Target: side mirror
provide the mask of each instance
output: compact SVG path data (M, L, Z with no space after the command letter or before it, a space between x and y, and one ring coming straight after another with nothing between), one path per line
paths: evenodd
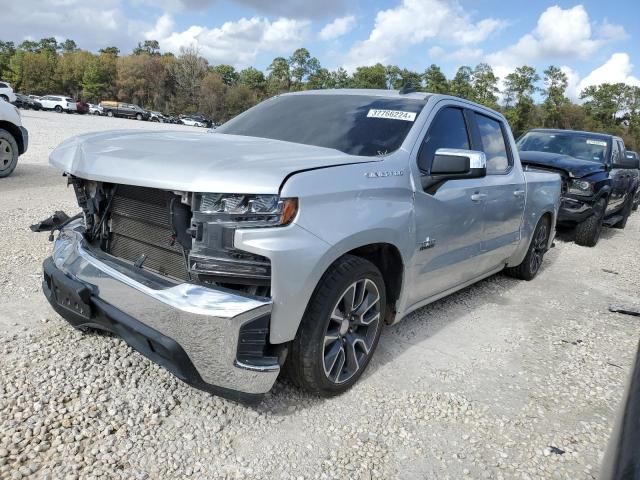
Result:
M486 157L484 152L468 150L440 148L436 152L430 170L427 174L422 177L422 185L425 191L433 190L443 183L448 180L476 178L480 178L486 176Z

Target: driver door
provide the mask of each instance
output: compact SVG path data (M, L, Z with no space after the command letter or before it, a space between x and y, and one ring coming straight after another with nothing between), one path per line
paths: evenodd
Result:
M479 261L484 233L484 224L482 212L482 198L487 194L484 180L480 178L447 180L435 189L423 190L420 180L416 181L414 205L414 221L416 250L413 256L411 278L408 297L410 305L415 305L428 298L471 280L481 274ZM448 105L439 110L430 124L420 146L416 159L419 171L427 172L437 150L443 148L470 150L472 145L468 125L463 107Z

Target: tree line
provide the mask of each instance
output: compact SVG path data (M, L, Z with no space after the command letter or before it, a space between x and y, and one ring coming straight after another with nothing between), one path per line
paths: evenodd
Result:
M228 64L211 65L194 47L183 48L178 55L161 52L158 41L147 39L126 55L114 46L102 48L96 53L80 49L71 38L59 43L55 38L44 38L39 41L27 40L17 45L13 42L0 41L0 78L11 83L16 91L32 94L66 94L92 102L108 99L115 99L138 104L146 108L172 114L200 112L222 123L268 97L284 92L311 89L342 88L401 88L409 83L415 90L453 95L480 103L504 113L516 135L536 126L608 132L622 136L629 149L640 150L640 87L620 83L591 86L580 92L581 104L572 103L567 96L568 78L559 67L551 65L540 74L531 66L520 66L506 76L501 84L490 65L483 63L474 66L460 66L452 78L447 78L438 65L432 64L422 72L381 64L359 67L351 74L342 68L328 70L306 48L298 48L288 57L275 57L265 72L253 67L238 70Z

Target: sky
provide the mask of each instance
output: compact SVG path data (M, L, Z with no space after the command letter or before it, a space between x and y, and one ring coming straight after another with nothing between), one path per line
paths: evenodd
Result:
M360 65L393 64L421 72L433 63L440 65L446 75L451 78L459 66L488 62L501 79L520 64L535 66L540 73L551 64L560 66L569 77L568 95L575 99L585 86L607 82L624 82L640 86L640 0L584 0L580 2L527 0L232 0L0 0L0 40L19 42L23 40L54 36L60 40L72 37L81 48L95 51L105 46L117 46L124 54L145 38L159 40L162 50L178 54L181 47L194 45L211 64L225 63L241 68L251 65L264 70L275 56L289 56L297 47L305 47L327 68L345 67L350 72Z

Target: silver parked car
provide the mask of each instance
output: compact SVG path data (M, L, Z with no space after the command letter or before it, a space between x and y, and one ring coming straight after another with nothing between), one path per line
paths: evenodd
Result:
M384 323L394 323L420 307L502 270L525 281L534 278L553 239L561 187L560 177L554 173L523 170L509 126L502 115L477 104L449 96L376 90L328 90L287 94L267 100L223 125L213 134L121 131L85 134L63 142L51 155L50 164L68 174L84 214L60 227L52 257L45 261L43 289L53 307L75 327L107 329L124 338L130 345L192 385L236 399L251 399L270 390L284 364L296 385L325 397L343 392L356 382L372 358Z

